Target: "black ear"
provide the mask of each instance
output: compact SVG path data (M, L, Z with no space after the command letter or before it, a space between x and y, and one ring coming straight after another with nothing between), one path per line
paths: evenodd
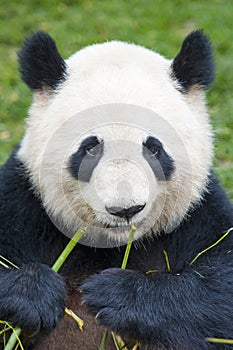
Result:
M190 87L194 85L198 85L203 88L207 88L213 82L215 75L214 61L213 56L213 52L211 44L209 38L204 34L202 30L198 30L193 32L187 36L182 45L181 49L179 53L173 61L172 66L172 74L178 81L181 85L183 91L187 91Z
M66 66L65 62L59 53L57 49L56 45L54 41L48 34L40 31L34 33L31 37L26 38L21 48L18 53L18 57L20 68L21 75L24 82L33 90L40 90L47 87L47 88L54 89L58 86L58 84L65 80L66 74Z

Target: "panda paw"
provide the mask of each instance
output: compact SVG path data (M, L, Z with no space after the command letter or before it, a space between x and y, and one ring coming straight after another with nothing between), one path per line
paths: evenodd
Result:
M124 270L117 268L105 270L99 274L93 275L82 285L80 289L83 294L83 301L89 312L93 314L97 318L101 325L111 329L113 331L122 336L129 337L136 339L138 330L137 329L140 324L140 309L142 302L140 291L144 283L145 276L137 272L130 270Z
M66 292L65 285L61 276L54 272L51 268L46 265L35 263L21 266L19 270L4 270L0 276L1 291L0 308L1 319L12 322L12 324L34 332L41 331L49 331L55 327L63 316L65 307Z

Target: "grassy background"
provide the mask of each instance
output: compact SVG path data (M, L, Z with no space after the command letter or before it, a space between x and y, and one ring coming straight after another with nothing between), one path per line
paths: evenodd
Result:
M216 81L208 95L209 108L216 135L215 145L216 151L215 170L233 200L233 189L232 185L233 173L233 118L232 114L233 106L232 94L233 90L233 42L232 38L233 28L232 14L233 10L233 2L229 0L198 0L194 1L178 0L84 0L73 1L69 0L61 2L54 0L25 0L21 2L14 0L10 1L0 0L0 163L2 164L24 133L24 120L31 100L31 93L28 89L20 80L17 68L17 50L25 36L38 29L48 31L54 38L63 57L67 57L72 53L83 46L91 43L114 39L132 41L150 48L155 48L161 53L170 58L176 55L185 36L194 29L203 28L211 37L215 48L217 75Z

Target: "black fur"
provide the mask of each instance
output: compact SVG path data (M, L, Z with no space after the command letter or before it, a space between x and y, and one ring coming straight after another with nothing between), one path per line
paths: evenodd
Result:
M159 140L154 137L148 137L146 141L146 142L143 143L143 155L146 160L151 167L157 179L161 181L168 180L169 180L175 168L174 162L173 160L167 153L164 149L162 144Z
M123 271L119 269L123 257L124 247L117 249L93 249L79 244L60 272L69 281L71 275L75 275L81 285L86 276L91 276L81 287L87 307L97 317L101 323L125 337L141 341L144 344L150 344L152 348L188 350L224 350L231 349L231 345L211 344L205 342L205 337L233 338L232 312L233 308L233 272L232 233L217 246L199 258L193 266L188 265L198 253L216 241L228 228L233 226L233 212L232 207L215 178L211 176L208 190L202 203L190 212L188 217L173 233L160 235L149 242L145 239L140 249L135 245L132 249L128 264L128 270ZM22 327L29 329L50 329L57 324L64 311L65 295L63 282L60 277L43 264L51 265L68 241L53 225L46 214L38 198L34 195L25 169L13 154L0 173L0 254L9 259L20 267L20 271L0 268L0 319L7 318ZM163 253L164 248L168 254L172 271L168 273ZM146 275L145 271L158 269L157 273ZM92 274L108 269L100 274ZM70 344L71 349L76 344Z
M0 281L1 291L1 296L0 313L3 320L7 320L16 325L22 326L28 330L36 331L45 330L50 330L56 326L60 319L64 315L65 299L66 295L64 282L62 278L46 265L39 263L34 263L30 262L29 264L20 264L20 269L13 269L9 270L1 266L1 277Z
M99 142L98 138L95 136L91 136L83 140L77 152L72 155L69 161L69 169L73 177L81 181L85 182L89 181L95 168L99 162L103 155L103 142ZM92 151L92 154L89 154L88 151Z
M24 81L32 90L40 90L47 87L47 88L54 89L62 82L66 79L66 66L65 62L59 53L57 49L56 45L54 41L48 34L40 31L34 33L31 37L25 39L20 51L18 52L18 56L21 74Z
M195 85L199 85L204 88L208 88L213 81L215 76L215 72L213 54L211 44L209 38L200 30L193 32L187 36L182 45L182 47L179 53L173 61L172 66L172 74L178 81L181 85L183 91L187 91L191 86Z

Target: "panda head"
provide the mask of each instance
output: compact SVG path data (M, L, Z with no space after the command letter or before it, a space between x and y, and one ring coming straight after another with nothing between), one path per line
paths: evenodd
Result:
M137 226L136 239L145 234L171 231L179 224L193 206L200 201L206 188L212 155L211 129L205 106L204 91L213 81L214 69L211 45L208 38L199 30L187 36L178 55L173 60L169 60L154 52L140 46L116 41L92 45L77 52L66 60L61 57L54 42L47 33L39 32L26 39L19 53L20 70L23 79L33 91L33 102L28 115L26 133L19 150L18 156L28 169L35 193L39 196L51 220L67 235L71 235L81 226L87 226L87 235L85 243L101 247L123 244L127 242L130 224Z

